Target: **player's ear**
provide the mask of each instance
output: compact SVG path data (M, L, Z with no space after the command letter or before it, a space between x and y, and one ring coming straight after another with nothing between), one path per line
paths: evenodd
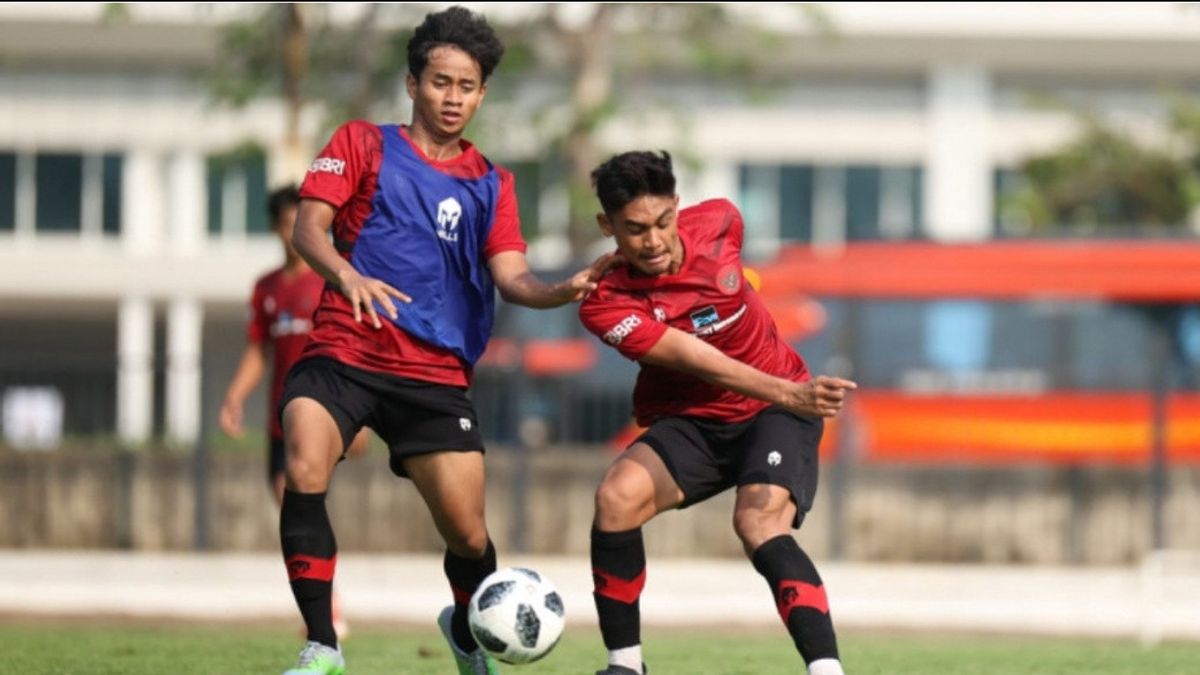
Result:
M418 87L418 79L410 72L406 74L405 80L407 93L411 99L415 100Z
M609 237L613 236L612 226L610 221L605 213L601 212L596 215L598 225L605 237Z

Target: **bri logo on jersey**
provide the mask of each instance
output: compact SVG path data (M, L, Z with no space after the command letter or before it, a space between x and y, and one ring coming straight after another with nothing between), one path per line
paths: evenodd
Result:
M345 160L327 157L318 157L313 162L308 171L312 173L328 172L340 176L344 175L344 171L346 163Z
M619 345L624 339L632 333L635 328L641 324L641 319L635 314L631 314L607 332L603 337L605 341L614 346Z
M437 234L439 238L452 242L458 242L458 234L457 230L462 212L462 206L453 196L439 202L437 220Z

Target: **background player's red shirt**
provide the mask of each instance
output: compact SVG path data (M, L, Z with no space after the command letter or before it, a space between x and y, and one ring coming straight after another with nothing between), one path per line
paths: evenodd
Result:
M468 386L470 374L468 368L455 354L414 337L385 319L382 328L375 329L367 319L355 323L349 301L335 288L329 285L323 293L309 344L302 357L328 356L355 368L454 386ZM333 224L333 235L344 257L349 259L348 247L355 242L364 222L372 211L382 153L381 128L369 122L350 121L339 128L311 166L300 189L301 197L327 202L337 209ZM498 253L506 251L525 251L526 245L520 233L518 207L512 174L497 166L501 188L493 220L480 264ZM485 174L488 168L483 156L466 140L460 142L462 153L451 160L437 161L429 158L413 144L414 151L431 166L449 175L475 178ZM411 144L406 128L400 127L399 134Z
M282 440L282 429L277 411L287 372L300 357L307 342L312 325L312 319L326 281L318 274L307 267L299 273L290 274L280 267L258 279L253 289L247 333L248 342L267 345L272 353L272 371L268 413L270 438Z
M736 207L728 200L711 200L679 211L678 229L684 248L684 259L679 272L652 277L638 276L631 266L617 267L601 280L597 289L581 304L580 317L586 328L632 360L638 360L654 346L670 326L703 339L727 355L767 373L795 381L808 380L809 374L803 359L779 337L773 319L744 277L740 259L744 226ZM734 393L677 370L642 363L634 393L634 414L643 427L664 416L686 415L737 423L752 417L770 404Z

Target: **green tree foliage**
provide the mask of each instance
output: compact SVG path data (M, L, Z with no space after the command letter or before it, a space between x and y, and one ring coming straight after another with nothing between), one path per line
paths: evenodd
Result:
M1063 227L1074 229L1154 227L1174 228L1185 225L1199 200L1200 155L1195 152L1195 139L1200 139L1200 116L1195 109L1177 106L1174 117L1175 143L1163 148L1149 146L1126 132L1091 117L1080 115L1082 131L1074 141L1052 152L1027 158L1020 167L1023 186L1007 197L1004 207L1009 214L1019 213L1034 231ZM1179 143L1190 135L1192 143Z

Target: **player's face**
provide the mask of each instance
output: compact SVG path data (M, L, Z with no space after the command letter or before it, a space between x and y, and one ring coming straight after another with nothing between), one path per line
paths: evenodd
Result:
M598 218L602 231L608 236L614 237L619 252L637 271L645 275L654 276L677 271L683 259L683 247L678 234L677 221L679 196L642 195L632 201L619 211L612 214L600 214Z
M281 241L285 249L285 253L289 259L298 255L293 246L292 241L292 237L295 223L298 212L298 208L294 206L286 206L281 209L279 219L275 224L275 230Z
M486 90L479 64L468 54L457 47L446 45L430 50L427 63L418 80L409 74L406 80L408 93L413 102L413 124L439 139L452 139L460 136L483 100Z

